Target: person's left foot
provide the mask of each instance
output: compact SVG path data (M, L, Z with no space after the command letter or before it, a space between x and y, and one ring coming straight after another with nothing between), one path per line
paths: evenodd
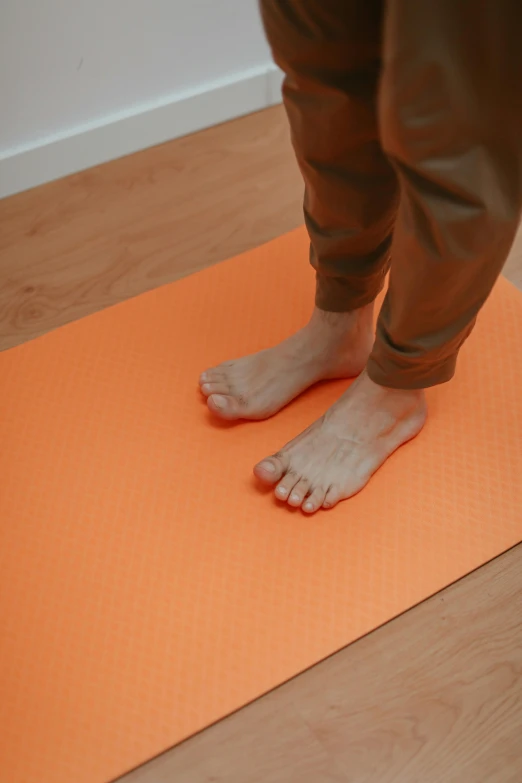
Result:
M313 513L322 507L329 508L359 492L378 469L395 450L418 434L425 423L427 412L424 392L416 390L394 390L377 385L364 372L332 407L318 420L276 454L255 465L254 473L263 482L274 485L276 497L294 507L301 507L306 513Z

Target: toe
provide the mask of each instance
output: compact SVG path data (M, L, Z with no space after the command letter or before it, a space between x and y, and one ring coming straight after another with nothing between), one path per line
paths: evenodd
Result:
M278 485L275 491L276 497L280 500L287 500L294 487L298 482L300 478L299 476L292 472L288 472L282 479Z
M240 416L240 410L237 402L233 397L220 394L212 394L208 397L207 402L209 409L217 415L224 419L231 420L238 419Z
M200 375L199 380L199 385L202 386L207 383L212 383L221 381L225 380L225 374L218 368L210 368L205 371Z
M331 485L328 490L322 505L326 509L332 508L341 500L342 494L339 487Z
M293 488L289 497L288 500L289 505L296 507L300 507L310 488L310 483L308 479L301 478Z
M207 397L213 394L227 395L229 391L228 385L222 382L206 382L201 385L201 390L203 394Z
M326 493L324 489L320 488L315 488L306 499L303 504L302 508L306 513L311 514L315 512L322 506L325 499Z
M269 484L273 484L279 481L285 472L285 460L283 455L274 455L263 460L254 467L254 475L262 481Z

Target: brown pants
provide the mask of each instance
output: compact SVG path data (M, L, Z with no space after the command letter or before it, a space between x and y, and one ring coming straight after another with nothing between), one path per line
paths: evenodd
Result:
M397 388L422 388L450 380L455 370L457 355L502 268L517 229L522 202L522 0L261 0L263 20L276 61L286 74L283 92L297 158L305 181L304 213L311 240L311 261L317 272L316 304L321 309L340 312L358 308L374 300L383 285L391 256L393 260L387 296L379 317L376 342L367 368L371 378L381 385Z

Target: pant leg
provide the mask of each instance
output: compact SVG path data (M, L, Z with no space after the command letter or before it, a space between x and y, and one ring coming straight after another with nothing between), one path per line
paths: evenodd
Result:
M393 168L381 150L377 122L377 96L381 65L381 32L384 0L261 0L261 9L267 35L275 60L285 73L283 96L290 123L293 144L305 184L304 213L311 241L310 259L317 273L316 305L330 311L347 311L371 302L381 289L388 267L392 228L397 204L397 180Z
M394 233L389 290L378 323L377 340L368 367L369 376L380 385L397 388L422 388L448 381L454 373L458 353L504 264L519 223L522 201L522 11L519 0L388 0L384 36L384 63L379 103L383 147L396 169L401 187L401 199Z

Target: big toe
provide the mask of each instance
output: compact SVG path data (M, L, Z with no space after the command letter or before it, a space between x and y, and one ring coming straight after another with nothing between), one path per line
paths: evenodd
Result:
M273 484L279 481L285 472L282 460L279 457L273 456L265 459L255 465L254 470L256 477L265 483Z
M232 420L240 418L240 412L239 405L236 399L228 395L218 394L211 394L207 399L207 403L210 410L217 415L224 419Z

